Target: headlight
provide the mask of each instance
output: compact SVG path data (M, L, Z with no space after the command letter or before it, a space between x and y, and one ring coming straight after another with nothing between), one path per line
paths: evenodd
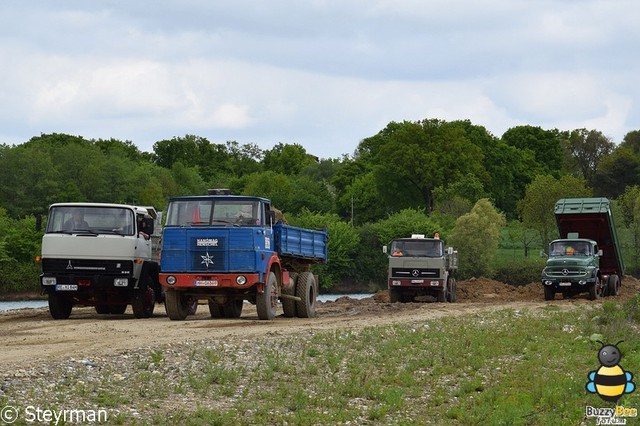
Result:
M172 285L174 285L176 282L176 277L174 276L168 276L166 279L167 284Z
M42 280L42 284L45 285L56 285L57 283L57 281L55 277L43 277Z
M236 278L236 282L238 285L242 285L246 284L247 280L245 276L244 276L241 275Z
M128 285L128 278L115 278L114 281L114 286L117 287L127 287Z

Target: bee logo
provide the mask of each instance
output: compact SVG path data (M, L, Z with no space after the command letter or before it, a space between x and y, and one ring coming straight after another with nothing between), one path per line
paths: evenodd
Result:
M591 371L588 375L589 380L586 385L586 390L590 393L596 393L602 399L606 401L617 403L618 399L624 394L632 393L635 389L635 385L632 380L633 374L624 370L619 364L621 357L621 352L617 346L621 341L614 345L608 344L598 341L602 346L598 353L598 358L601 365L597 370Z

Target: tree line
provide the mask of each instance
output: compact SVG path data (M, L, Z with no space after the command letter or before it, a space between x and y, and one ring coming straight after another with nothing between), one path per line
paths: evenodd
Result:
M132 142L113 139L90 139L64 134L43 134L18 145L0 145L0 268L17 263L29 264L38 253L40 234L34 230L37 216L45 214L50 203L68 201L107 202L148 205L164 211L170 196L204 194L208 188L228 188L236 194L265 196L286 215L291 224L330 229L330 263L322 266L325 286L348 283L360 286L385 279L386 261L379 248L393 238L418 233L438 233L459 249L462 275L491 274L491 256L505 240L504 228L509 230L510 239L523 248L544 247L556 232L552 205L558 198L574 196L604 196L618 201L621 220L634 236L640 181L640 131L629 131L618 145L597 130L577 129L570 132L525 125L513 127L498 137L468 120L450 121L426 119L419 121L392 122L376 134L360 141L353 153L337 158L318 158L298 144L279 143L265 151L254 144L231 141L216 144L201 136L189 135L155 142L152 153L140 151Z

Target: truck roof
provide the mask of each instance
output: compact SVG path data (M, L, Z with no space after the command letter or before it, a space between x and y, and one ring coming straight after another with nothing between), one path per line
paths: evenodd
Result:
M49 208L58 207L99 207L122 208L131 209L141 214L148 214L155 219L157 218L157 213L156 209L152 206L139 206L123 204L109 203L76 202L64 202L62 203L55 203L50 205Z
M259 200L268 203L272 203L269 199L262 197L253 196L235 195L197 195L195 196L179 196L171 197L168 201L178 201L199 200L222 199L228 199L242 201L254 201Z

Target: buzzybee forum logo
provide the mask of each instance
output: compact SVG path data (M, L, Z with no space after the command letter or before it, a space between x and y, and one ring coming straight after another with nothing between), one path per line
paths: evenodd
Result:
M617 405L618 400L625 394L629 394L633 392L636 387L633 381L633 373L624 370L620 363L622 356L618 346L622 341L615 344L606 344L598 340L596 341L602 345L598 352L598 359L601 364L599 368L588 373L588 381L585 385L587 392L597 394L603 401L616 403L615 408L599 408L588 406L586 408L586 417L597 418L597 424L626 424L626 417L637 417L637 408L627 408Z
M633 374L623 369L619 364L621 360L621 353L617 345L623 342L621 341L614 345L608 344L598 341L602 346L598 353L598 359L601 365L597 370L591 371L588 375L589 380L586 385L586 390L591 393L595 393L604 401L617 403L617 402L623 394L632 393L635 389L635 385L632 380Z

